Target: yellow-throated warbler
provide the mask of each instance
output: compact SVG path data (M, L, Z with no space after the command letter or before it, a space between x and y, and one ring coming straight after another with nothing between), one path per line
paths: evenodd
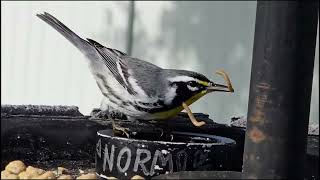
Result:
M101 109L106 111L109 106L123 113L129 118L145 120L150 120L165 119L174 116L184 109L184 107L191 104L207 93L214 91L223 91L227 92L234 91L228 86L217 84L211 81L203 75L198 73L184 70L168 69L163 69L151 63L135 58L130 57L126 54L118 50L106 47L91 39L82 39L57 19L48 13L44 12L43 14L37 14L37 16L50 25L60 33L81 51L88 59L90 69L104 97Z

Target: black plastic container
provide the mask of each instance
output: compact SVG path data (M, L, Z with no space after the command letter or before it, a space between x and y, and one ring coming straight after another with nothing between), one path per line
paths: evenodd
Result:
M230 161L231 154L236 143L233 139L206 134L179 132L173 132L169 134L165 134L161 136L161 142L155 133L154 135L140 136L145 138L141 139L117 137L113 136L111 130L102 130L97 133L96 158L96 170L97 174L100 178L105 179L108 177L115 177L119 179L129 179L136 175L146 178L150 178L157 175L181 171L204 170L211 170L228 166L226 162Z

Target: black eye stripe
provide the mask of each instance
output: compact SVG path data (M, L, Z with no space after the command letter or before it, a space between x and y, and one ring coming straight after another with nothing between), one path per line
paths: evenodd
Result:
M198 86L198 83L195 81L189 81L188 85L192 87L194 87Z

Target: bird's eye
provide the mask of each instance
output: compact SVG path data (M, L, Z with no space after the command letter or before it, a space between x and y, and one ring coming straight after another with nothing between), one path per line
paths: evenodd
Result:
M191 81L187 84L192 87L196 87L197 85L198 84L194 81Z

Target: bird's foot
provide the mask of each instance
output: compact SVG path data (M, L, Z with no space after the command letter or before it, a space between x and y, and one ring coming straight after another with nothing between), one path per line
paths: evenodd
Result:
M160 134L161 132L160 137L162 137L164 133L164 130L161 128L155 128L155 130L160 132Z
M128 139L130 137L128 132L129 130L129 128L125 128L118 125L115 125L117 124L113 121L115 120L112 120L112 126L114 135L119 134L117 133L121 133L121 135L125 134Z

